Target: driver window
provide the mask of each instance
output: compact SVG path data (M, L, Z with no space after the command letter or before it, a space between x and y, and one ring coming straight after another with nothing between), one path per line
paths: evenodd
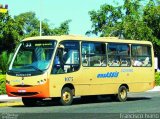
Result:
M52 72L54 74L60 74L73 72L78 70L80 65L78 64L80 64L79 57L79 42L77 41L65 41L61 43L60 43L56 53L56 55L54 59L53 67Z

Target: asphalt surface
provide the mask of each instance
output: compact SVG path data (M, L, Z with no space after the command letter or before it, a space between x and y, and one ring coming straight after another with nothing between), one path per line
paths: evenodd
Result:
M44 105L42 105L35 107L26 107L21 103L18 105L11 105L3 107L0 107L0 118L1 118L5 119L9 117L13 119L27 119L32 117L34 119L34 118L39 119L51 119L49 118L56 119L60 119L58 118L65 119L91 119L112 119L123 118L125 119L130 117L130 118L134 117L135 118L146 118L150 119L154 117L155 118L160 118L160 92L154 91L155 92L135 93L130 93L128 96L128 100L125 102L118 102L112 101L109 97L103 100L101 99L97 100L83 101L79 98L74 99L73 105L69 106L62 106L57 103L53 103L49 101L46 101Z

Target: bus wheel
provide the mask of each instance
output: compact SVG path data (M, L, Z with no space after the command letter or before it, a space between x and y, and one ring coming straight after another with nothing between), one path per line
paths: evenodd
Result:
M71 105L73 101L73 93L71 89L67 87L66 87L62 89L61 93L61 97L60 101L62 105L66 106L67 105Z
M127 91L128 91L126 87L124 86L120 86L118 92L118 96L117 96L119 101L121 102L125 102L127 99Z
M28 107L35 106L37 105L37 99L33 98L22 98L22 101L24 105Z

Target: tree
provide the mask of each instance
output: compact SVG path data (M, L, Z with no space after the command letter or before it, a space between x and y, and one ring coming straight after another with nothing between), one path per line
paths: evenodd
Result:
M37 18L35 13L33 12L28 12L24 13L21 13L21 14L14 17L15 21L17 21L23 30L22 34L20 34L20 38L22 39L28 37L34 36L38 36L39 34L39 22L38 18ZM46 25L45 28L45 29L49 35L49 33L50 32L48 24L45 22L41 25ZM44 33L43 31L42 33Z
M92 29L93 27L92 33L96 34L100 34L100 36L122 36L122 34L124 38L130 39L137 39L138 37L136 38L137 34L137 31L139 34L140 29L137 29L140 27L136 27L141 25L141 29L143 25L144 27L141 16L142 15L141 11L140 0L124 0L124 2L123 6L119 6L113 7L115 6L105 4L100 7L100 10L96 11L90 11L89 13L91 18L92 24ZM133 26L134 24L134 28Z
M147 0L124 0L124 4L121 6L114 6L105 4L101 6L99 10L95 11L95 10L89 12L90 17L92 22L92 29L91 31L87 31L86 34L94 34L102 36L112 36L121 37L125 39L126 39L147 40L152 42L157 52L155 54L160 57L160 43L159 38L160 40L160 33L159 35L160 29L160 5L158 0L149 0L149 1L145 6L143 2Z
M8 67L13 55L13 53L7 53L7 51L3 51L0 56L0 69L2 70L2 74L5 74L7 70Z
M150 0L147 5L146 5L144 9L144 13L143 18L145 23L152 31L152 39L155 39L153 43L154 43L155 53L155 55L159 57L160 59L160 2L158 0L154 1L155 0Z
M60 26L60 27L52 29L51 34L54 35L64 35L67 34L65 35L69 34L69 25L68 25L71 21L72 20L67 20L63 22L62 22Z
M34 36L38 36L40 31L39 30L40 26L40 22L38 18L37 18L35 13L33 12L26 12L14 17L16 21L20 24L23 30L23 33L21 35L21 39L25 38L26 37ZM42 35L57 35L68 34L69 30L69 24L70 20L64 21L66 22L61 23L60 27L56 28L49 27L51 26L48 23L48 19L47 21L46 19L42 21Z
M100 10L96 11L93 11L95 10L89 12L91 18L93 31L89 31L85 34L89 34L92 33L98 35L96 34L100 34L100 36L112 36L112 34L118 35L119 30L118 28L120 24L119 20L120 21L122 17L121 7L115 7L111 5L109 5L105 4L100 7Z
M1 28L0 33L0 55L3 51L7 51L10 52L15 48L16 44L18 41L19 34L21 34L21 29L17 22L7 13L5 14L1 14L0 12L0 30Z
M0 13L0 30L1 28L0 35L0 68L2 71L2 73L6 73L6 69L7 69L9 62L10 57L11 59L11 53L15 48L19 41L27 37L35 36L39 36L39 20L34 12L28 12L15 16L13 19L9 14L9 13L4 14ZM50 27L47 20L43 20L42 23L42 35L59 35L68 34L69 32L69 24L71 21L69 20L62 22L59 27L56 28Z

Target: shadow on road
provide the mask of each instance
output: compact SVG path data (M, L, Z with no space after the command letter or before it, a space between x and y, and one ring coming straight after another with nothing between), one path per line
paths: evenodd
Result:
M132 101L145 100L150 100L152 98L146 97L130 97L126 100L128 101Z
M73 101L72 105L76 105L87 104L102 103L118 102L117 100L114 100L108 96L107 97L103 97L102 99L102 97L88 96L87 97L79 98L75 98ZM49 101L42 101L44 102L39 102L37 106L36 107L52 106L62 106L59 102ZM136 101L145 100L149 100L152 98L146 97L128 97L127 101ZM17 106L9 106L12 107L26 107L23 105L18 105L20 106L15 105Z
M120 102L116 99L114 99L114 100L108 96L109 97L101 98L101 97L97 99L98 98L90 97L87 99L75 99L73 103L73 105L84 104L88 104L92 103L90 104L95 103L105 103L103 102L107 103L114 102ZM152 98L146 97L128 97L127 101L136 101L145 100L149 100Z

